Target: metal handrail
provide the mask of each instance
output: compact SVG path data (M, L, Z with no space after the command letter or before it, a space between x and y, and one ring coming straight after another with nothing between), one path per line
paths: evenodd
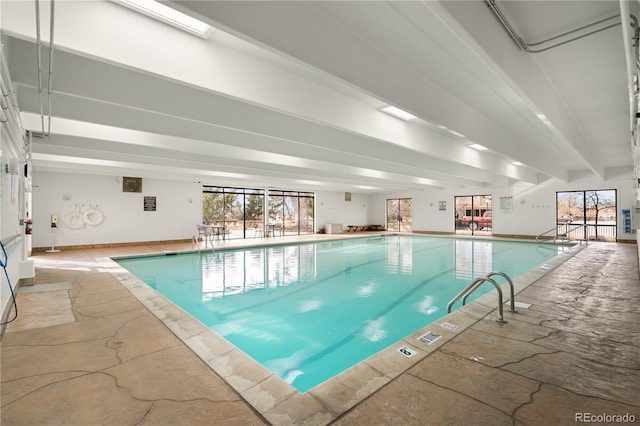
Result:
M557 244L558 235L554 236L552 239L543 241L540 240L541 237L550 232L555 231L557 232L558 226L557 224L555 227L536 236L536 242L539 243L550 241ZM565 232L563 235L567 236L571 232L582 227L585 228L592 225L588 224L575 224L574 227L567 230ZM586 236L583 240L588 244L589 238L588 232L585 232Z
M537 236L536 237L536 242L538 243L543 242L539 239L543 236L553 231L557 232L557 225L552 228L548 230L543 232ZM556 237L554 235L554 238L552 240L555 242ZM551 240L546 240L549 241Z
M518 312L515 308L515 297L514 293L515 293L514 285L510 277L506 273L494 271L488 274L485 278L490 278L494 276L500 276L506 279L509 285L510 289L510 307L509 312L518 313ZM473 288L463 297L462 301L462 305L466 305L466 300L471 293L475 288ZM476 284L476 288L480 286L482 284Z
M575 225L571 225L574 227L567 230L566 229L566 234L567 234L573 231L582 227L583 228L585 228L590 225L588 224L579 224Z
M482 277L475 280L459 293L448 303L447 308L449 314L453 305L456 301L479 288L484 282L488 282L494 285L498 293L498 306L499 318L495 320L498 322L504 323L508 322L503 318L503 297L502 292L499 286L496 281L491 278L487 277Z

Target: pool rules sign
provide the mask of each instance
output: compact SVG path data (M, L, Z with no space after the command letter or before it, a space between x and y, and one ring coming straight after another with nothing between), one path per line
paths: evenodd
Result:
M156 196L144 196L144 201L143 205L144 211L156 211Z

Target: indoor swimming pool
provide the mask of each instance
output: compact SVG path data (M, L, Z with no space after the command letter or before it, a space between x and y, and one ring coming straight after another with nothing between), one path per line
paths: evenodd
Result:
M545 263L568 248L533 243L401 235L388 235L306 243L113 259L134 275L301 392L309 390L447 314L447 302L474 279L497 270L515 278L532 269L545 268ZM484 285L473 297L493 289L492 285Z

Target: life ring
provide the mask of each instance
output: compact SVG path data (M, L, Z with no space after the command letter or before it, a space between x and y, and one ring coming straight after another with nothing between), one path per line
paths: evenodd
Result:
M65 218L65 223L68 228L73 229L80 229L84 227L85 223L83 215L77 212L73 213L69 213Z
M97 226L101 224L104 220L104 214L99 210L95 209L91 209L86 211L83 215L83 222L91 226Z

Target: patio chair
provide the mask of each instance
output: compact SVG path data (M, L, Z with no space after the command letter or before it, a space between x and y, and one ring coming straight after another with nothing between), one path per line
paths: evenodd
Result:
M213 247L213 237L211 229L203 225L196 225L198 232L198 241L203 240L205 243L205 247L208 247L208 242L210 239Z

